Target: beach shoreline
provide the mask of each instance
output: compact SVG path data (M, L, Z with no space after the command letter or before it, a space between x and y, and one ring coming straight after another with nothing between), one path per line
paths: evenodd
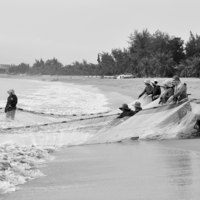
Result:
M111 109L117 109L124 103L129 103L135 100L144 88L144 82L145 78L123 79L118 80L116 79L102 79L99 77L77 77L55 76L20 76L16 75L2 76L0 75L1 78L27 79L31 80L44 81L53 81L74 84L82 90L86 89L93 90L93 92L99 92L103 94L108 100L108 107ZM200 147L197 145L200 141L199 139L183 139L181 140L173 140L173 142L163 141L162 143L168 146L189 150L196 151L200 152ZM200 99L200 93L198 92L200 89L200 79L194 78L181 78L182 81L187 83L188 87L188 94L192 94L188 97ZM158 78L158 83L160 84L167 78Z
M107 98L108 104L107 106L111 109L117 109L124 103L129 103L135 100L138 96L140 92L143 88L143 84L142 82L142 87L137 88L139 87L134 88L132 84L133 83L129 83L130 80L122 80L116 81L116 79L102 79L98 77L83 77L55 76L29 76L9 75L0 75L0 78L15 79L23 79L50 82L59 82L73 84L77 86L79 88L83 90L100 93L104 95Z
M127 139L119 143L92 145L79 145L71 147L64 147L54 153L55 159L47 162L47 166L40 169L42 173L46 175L45 177L31 181L20 187L23 189L15 193L6 194L4 199L28 199L35 199L35 194L40 199L65 199L67 196L76 199L82 199L83 196L88 199L90 197L102 199L105 198L117 199L120 194L125 194L131 197L137 193L131 188L137 186L142 177L143 181L139 186L146 191L152 184L152 180L158 186L162 185L166 189L166 184L161 185L160 181L162 176L162 183L169 179L169 193L164 189L160 192L161 198L165 191L168 195L172 191L171 184L175 176L178 184L179 180L187 182L188 180L188 172L184 174L182 170L188 170L188 166L198 169L199 164L197 163L200 153L199 139L189 139L149 140L131 140ZM84 91L88 91L103 94L108 100L108 107L111 109L117 109L123 103L129 103L136 99L144 87L143 78L139 79L121 79L123 80L77 77L70 78L68 77L53 77L49 76L41 77L30 77L10 76L9 78L34 80L39 81L68 83ZM189 88L198 94L198 88L199 81L188 79ZM109 192L102 197L101 191L109 188ZM198 171L193 170L197 173L189 177L193 178L198 175ZM152 196L153 187L148 191ZM91 193L91 187L97 191ZM160 84L165 79L158 79ZM140 198L140 189L137 194ZM163 176L163 171L168 175ZM198 181L193 185L198 186ZM172 179L168 174L172 173ZM119 189L116 189L117 185L120 185ZM130 188L126 186L129 182ZM177 171L177 166L181 169ZM123 129L120 133L124 134ZM121 174L119 180L117 177ZM179 189L183 188L181 184ZM152 171L148 171L151 167ZM64 140L61 134L62 141ZM173 175L176 171L176 176ZM113 196L116 192L118 194Z
M42 81L58 82L62 82L79 85L80 86L89 85L95 87L99 89L103 92L116 92L134 99L137 99L138 95L143 91L144 87L144 83L145 77L141 78L121 79L102 78L93 76L51 76L47 75L33 76L29 76L23 75L25 76L17 75L10 75L0 74L0 78L20 79L24 79ZM200 98L200 93L198 92L200 89L200 79L198 78L182 78L181 76L181 81L187 84L188 92L189 93L191 98ZM159 86L163 84L161 83L167 79L172 79L170 78L156 78L158 82ZM152 80L155 78L149 78L148 79Z

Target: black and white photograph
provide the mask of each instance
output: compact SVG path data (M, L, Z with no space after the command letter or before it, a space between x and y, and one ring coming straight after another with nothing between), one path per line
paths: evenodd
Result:
M200 27L198 23L200 16L200 1L193 0L69 0L0 0L0 189L0 200L200 200Z

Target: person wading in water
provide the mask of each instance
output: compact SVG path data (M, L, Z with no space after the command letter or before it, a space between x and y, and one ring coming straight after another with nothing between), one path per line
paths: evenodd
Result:
M16 107L18 100L17 96L15 95L15 91L12 89L11 89L8 91L7 92L9 95L7 99L7 103L5 108L6 118L13 120L14 120L15 117Z

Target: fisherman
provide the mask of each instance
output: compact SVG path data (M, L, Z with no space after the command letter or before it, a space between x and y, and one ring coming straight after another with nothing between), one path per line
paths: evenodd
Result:
M177 76L174 76L172 80L172 84L174 85L174 95L169 98L168 101L169 103L173 102L177 103L183 100L188 100L187 91L187 87L186 83L182 83L180 80L179 76L175 75Z
M7 103L5 108L6 118L14 120L15 117L16 107L18 100L17 96L15 95L15 91L12 89L11 89L8 91L7 92L9 95L7 99Z
M134 110L135 114L142 110L141 103L136 101L134 105L133 105L135 108L135 112Z
M134 111L129 108L127 104L123 104L122 107L118 108L123 111L117 118L122 118L126 116L129 116L130 117L134 115L135 114Z
M159 98L159 97L161 93L161 89L159 85L157 85L158 81L155 79L152 81L151 82L153 86L153 88L152 101L153 101Z
M142 97L144 94L148 95L152 95L153 93L153 86L151 85L151 81L148 79L147 79L144 81L145 87L144 91L140 94L138 98Z
M173 95L174 95L174 87L171 80L165 80L162 84L163 90L164 88L164 92L162 95L161 93L160 100L159 104L164 105L162 104L166 104L169 98Z
M126 116L130 117L134 115L140 111L141 110L142 110L140 102L135 102L135 104L133 105L135 108L135 110L134 111L129 108L127 104L123 104L122 107L118 108L123 111L120 115L120 116L116 118L122 118Z

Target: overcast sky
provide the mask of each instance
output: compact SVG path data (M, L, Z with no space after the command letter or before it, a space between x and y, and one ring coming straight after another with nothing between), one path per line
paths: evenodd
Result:
M128 36L136 30L141 31L146 28L153 34L157 29L170 34L168 35L180 37L187 42L190 30L195 34L200 34L200 27L199 23L200 17L200 0L0 0L0 64L18 64L22 62L33 64L35 60L41 58L45 60L55 57L64 65L77 61L87 60L88 62L97 63L97 54L101 52L110 52L114 48L126 48L128 45Z

